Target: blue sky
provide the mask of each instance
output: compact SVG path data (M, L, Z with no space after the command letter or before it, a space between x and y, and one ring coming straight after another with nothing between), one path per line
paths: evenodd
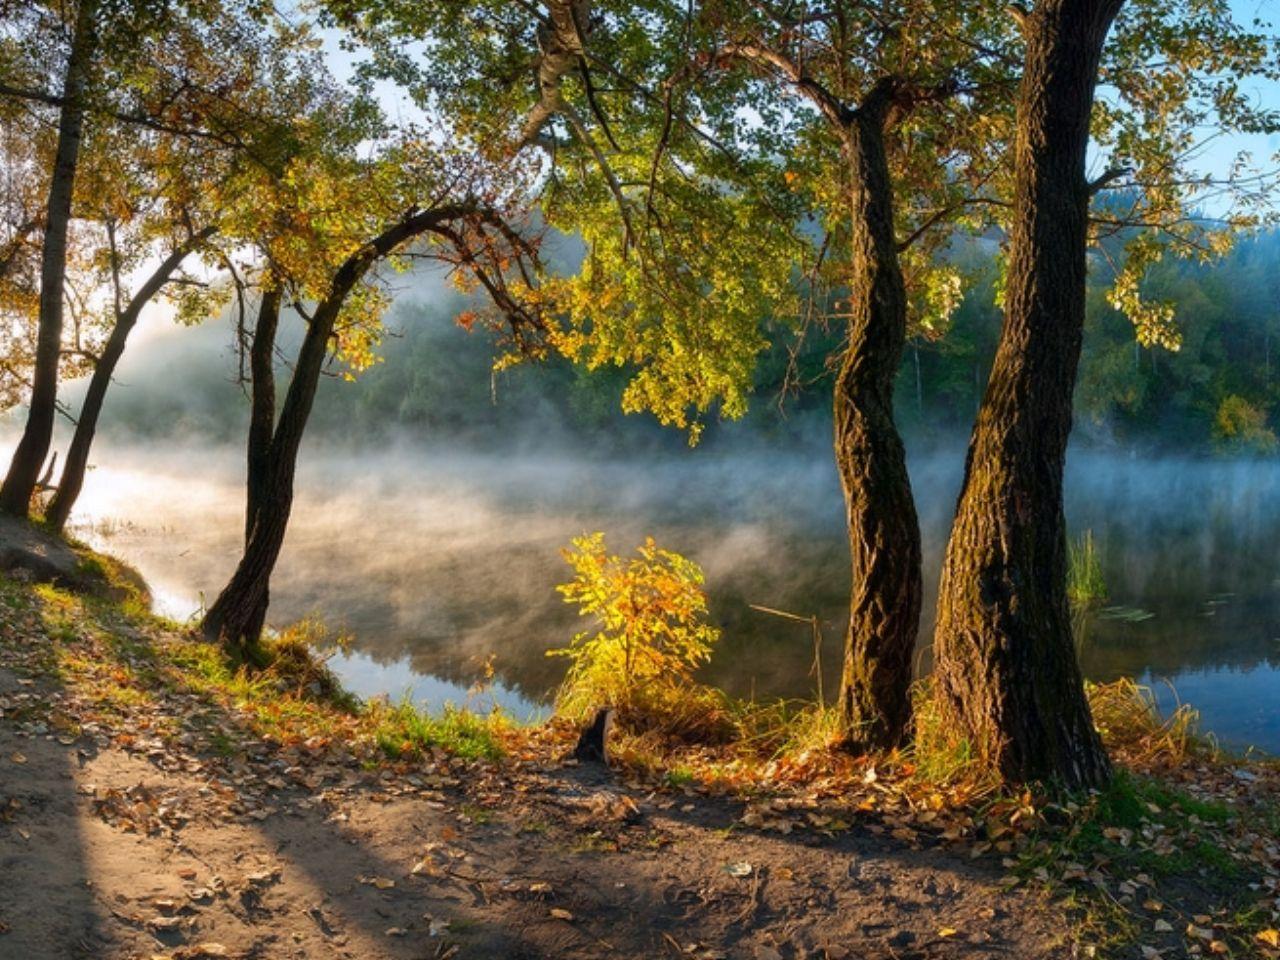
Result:
M1209 144L1199 163L1205 173L1216 173L1226 168L1240 150L1249 150L1257 163L1264 164L1280 150L1280 135L1254 135L1223 138ZM1247 24L1256 18L1272 26L1264 32L1280 35L1280 0L1233 0L1232 8L1239 22ZM1242 91L1254 97L1259 104L1280 109L1280 83L1258 80L1250 80L1242 85Z

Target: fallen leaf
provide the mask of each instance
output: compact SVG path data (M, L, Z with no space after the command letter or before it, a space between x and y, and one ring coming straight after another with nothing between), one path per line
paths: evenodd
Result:
M942 927L937 931L937 935L942 938L948 938L956 936L960 932L956 929L951 927Z
M1173 926L1163 919L1157 919L1154 923L1153 928L1156 933L1167 933L1173 931Z
M358 879L360 883L373 886L378 889L383 890L393 888L397 885L394 880L385 877L369 876L360 876Z
M1260 942L1274 949L1280 949L1280 930L1272 929L1266 929L1256 933L1256 939Z
M27 763L27 758L21 752L14 752L10 758L13 763L18 764L23 764Z
M569 922L574 921L574 915L569 911L559 908L553 908L549 911L549 915L553 918Z
M753 868L749 862L744 861L727 864L724 869L726 873L733 877L744 878L751 875Z

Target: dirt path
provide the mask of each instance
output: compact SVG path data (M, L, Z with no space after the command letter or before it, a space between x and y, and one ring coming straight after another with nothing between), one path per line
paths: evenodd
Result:
M267 958L727 958L1065 958L1073 955L1062 914L1029 894L1001 892L999 864L856 829L830 839L807 833L786 836L733 829L743 807L730 801L634 792L602 773L566 766L473 766L465 776L437 774L429 763L412 772L368 771L352 760L309 761L305 751L249 740L244 752L221 757L216 738L187 734L182 752L135 735L89 726L77 738L55 736L23 706L69 698L60 690L0 669L0 952L5 960L227 956Z

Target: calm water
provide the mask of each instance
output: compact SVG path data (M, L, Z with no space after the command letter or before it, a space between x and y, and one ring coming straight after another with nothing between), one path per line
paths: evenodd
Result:
M825 449L805 455L716 455L706 450L654 462L406 451L337 459L306 452L295 516L273 589L272 622L279 624L314 614L352 634L352 647L332 662L348 685L362 695L406 693L433 704L463 700L490 656L498 682L484 695L524 714L538 711L564 664L543 654L570 638L579 621L553 590L567 571L557 552L575 534L603 529L614 552L629 551L647 534L701 562L724 638L708 678L742 696L805 696L815 689L810 628L753 611L753 603L821 617L828 690L837 674L848 573L838 484ZM1101 681L1129 674L1154 687L1163 705L1189 701L1222 742L1280 752L1280 465L1125 459L1078 453L1070 461L1068 515L1073 531L1092 530L1109 586L1106 607L1083 623L1079 640L1086 674ZM164 613L189 616L224 583L238 556L242 503L240 468L234 454L104 449L86 485L77 522L79 534L134 563L151 583ZM933 585L959 479L960 456L917 458L912 471L925 534L926 584ZM932 620L933 593L926 597L926 621Z

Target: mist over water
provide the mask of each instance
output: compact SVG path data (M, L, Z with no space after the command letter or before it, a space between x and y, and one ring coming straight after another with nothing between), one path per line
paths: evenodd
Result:
M725 633L706 677L739 696L811 696L815 686L810 628L751 610L759 604L821 618L827 691L834 687L847 602L848 557L838 479L825 443L779 453L750 445L604 459L528 445L507 453L405 444L340 455L315 447L303 450L293 522L272 586L271 622L279 626L312 614L353 636L350 650L332 661L344 681L360 695L409 693L429 703L461 702L491 656L497 682L484 696L526 715L544 705L565 664L544 651L564 644L582 624L553 589L568 573L558 551L575 535L603 529L613 552L628 553L647 535L703 564L714 617ZM1109 591L1104 607L1080 623L1078 640L1086 675L1103 681L1127 674L1153 685L1166 708L1178 697L1202 710L1205 726L1227 744L1280 751L1280 466L1265 462L1143 459L1074 450L1068 465L1068 517L1073 533L1092 529ZM232 446L136 446L114 442L101 445L73 521L79 535L135 564L152 585L161 612L188 617L221 588L238 560L243 524L242 454ZM926 670L939 564L961 475L963 451L915 455L911 467L924 535L926 599L919 668Z

